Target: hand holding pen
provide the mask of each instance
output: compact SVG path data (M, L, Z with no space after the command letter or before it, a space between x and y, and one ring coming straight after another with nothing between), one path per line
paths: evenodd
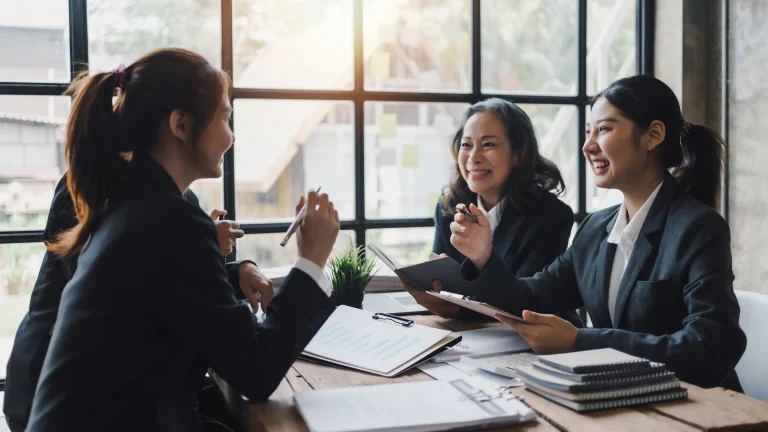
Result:
M482 270L490 259L493 248L492 242L493 236L489 222L485 214L474 204L470 204L469 208L463 204L459 204L456 208L457 212L454 217L454 221L450 225L451 234L450 241L453 246L462 254L472 261L475 266L478 270Z
M297 224L296 232L298 248L298 255L313 262L323 269L331 252L340 228L339 216L333 204L325 193L319 194L315 191L309 191L306 201L303 195L296 206ZM304 209L303 216L300 215Z

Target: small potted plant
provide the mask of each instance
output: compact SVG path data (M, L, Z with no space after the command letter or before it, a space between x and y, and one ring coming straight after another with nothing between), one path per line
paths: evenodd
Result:
M365 256L365 249L361 246L348 248L342 252L334 254L328 262L328 269L333 287L330 299L335 306L344 305L362 309L363 298L367 285L375 274L374 266L375 262L373 258Z

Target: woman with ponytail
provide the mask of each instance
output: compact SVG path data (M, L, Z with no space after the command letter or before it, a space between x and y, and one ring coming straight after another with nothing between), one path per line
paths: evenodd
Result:
M652 77L636 76L616 81L592 99L583 152L594 173L597 187L618 189L624 194L623 204L592 213L582 222L570 248L542 271L529 278L515 278L493 246L488 219L472 205L469 210L480 220L476 224L460 213L451 225L451 244L469 259L461 269L467 279L474 281L479 299L541 325L524 325L500 316L496 317L519 331L537 353L556 353L603 348L610 348L666 364L680 379L704 387L720 386L741 392L741 386L734 370L746 347L746 338L739 326L739 306L734 293L729 227L716 210L725 143L713 130L684 121L676 96L666 84ZM585 306L594 327L579 329L553 314Z
M210 367L248 398L266 400L333 309L328 297L331 285L321 272L339 229L338 216L327 196L313 193L299 201L298 210L307 202L307 213L297 232L299 259L277 295L268 302L266 321L259 323L245 302L237 300L222 258L214 222L186 194L193 180L221 176L222 157L235 141L228 124L231 111L229 77L197 54L176 48L150 52L130 66L107 73L79 76L72 84L73 105L67 133L68 187L75 213L75 227L54 237L47 248L61 257L77 256L77 269L63 291L58 314L32 405L27 431L60 430L210 430L198 413L195 397Z

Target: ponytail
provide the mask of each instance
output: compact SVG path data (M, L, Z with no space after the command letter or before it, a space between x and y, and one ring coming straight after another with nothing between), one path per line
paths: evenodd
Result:
M128 172L132 163L122 156L129 152L134 160L146 159L158 143L158 135L163 124L175 109L189 113L194 120L194 133L192 143L212 120L224 96L228 96L231 88L229 76L219 69L212 67L201 55L182 49L162 49L147 54L128 67L122 65L112 72L89 75L85 71L75 78L66 93L74 96L66 136L66 157L69 165L67 183L73 202L78 223L74 228L59 234L55 241L47 244L48 250L65 257L79 254L92 232L96 219L106 211L109 199L122 190L129 180Z
M615 81L591 100L592 105L600 98L604 98L631 120L638 129L644 131L648 129L654 120L662 121L666 128L666 137L659 147L659 159L663 168L670 171L683 189L695 198L708 206L716 208L719 199L720 181L724 166L725 144L723 138L709 128L684 121L678 100L673 91L664 82L649 76L638 75Z
M719 201L720 183L724 165L725 145L723 138L716 132L704 126L685 122L682 128L681 143L683 154L681 163L672 169L672 173L677 179L681 187L699 201L715 209Z
M79 74L73 81L65 93L74 97L66 134L66 158L69 166L67 174L67 186L71 194L78 223L75 227L58 235L56 242L47 244L48 250L63 256L71 256L79 253L90 235L95 217L105 206L107 199L126 170L127 161L120 156L116 139L115 117L112 99L119 82L118 73L99 73L89 77L87 70Z

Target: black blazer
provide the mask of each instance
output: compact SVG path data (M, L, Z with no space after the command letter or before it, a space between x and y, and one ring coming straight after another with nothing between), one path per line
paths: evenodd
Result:
M517 211L509 206L503 210L501 219L493 235L493 248L503 260L506 266L515 277L529 277L541 270L566 250L574 221L574 216L570 207L549 192L542 194L542 199L539 204L528 209L524 217ZM444 253L460 263L464 263L466 259L450 242L450 223L454 220L452 215L444 214L442 199L436 205L435 218L436 227L432 252L439 254ZM557 314L578 327L583 327L583 322L575 311L571 310ZM479 316L471 311L462 309L462 317L467 318ZM452 207L457 204L452 202Z
M36 281L32 291L29 311L23 318L17 330L12 351L7 366L4 404L3 409L6 416L21 425L25 425L28 421L34 395L58 312L62 291L73 275L77 267L77 256L61 258L50 252L46 252ZM76 223L75 213L64 175L56 187L47 222L43 234L44 241L53 241L56 235L73 227ZM244 261L236 261L226 264L230 282L235 287L239 286L237 267ZM194 205L199 207L199 200L190 189L185 198ZM239 298L245 298L239 288L235 290Z
M311 278L300 270L292 270L268 307L266 319L260 325L246 303L236 300L219 249L214 224L200 208L185 200L171 178L156 162L133 161L138 180L122 195L111 198L110 212L99 220L79 258L77 270L63 292L58 316L33 403L28 431L69 430L87 431L108 430L200 431L201 426L193 404L208 365L242 394L257 401L266 399L280 383L288 369L334 308L330 300Z
M548 314L585 306L595 328L580 329L576 341L576 350L610 348L665 364L682 380L704 387L720 386L741 392L741 387L734 369L746 348L746 336L739 326L739 306L732 287L733 279L729 226L718 213L682 191L672 175L666 175L636 242L619 289L614 324L610 318L607 300L616 245L606 241L617 218L619 205L592 214L581 224L571 247L543 271L530 278L518 279L496 252L480 275L470 263L461 268L467 278L474 279L483 300L514 314L526 308Z

